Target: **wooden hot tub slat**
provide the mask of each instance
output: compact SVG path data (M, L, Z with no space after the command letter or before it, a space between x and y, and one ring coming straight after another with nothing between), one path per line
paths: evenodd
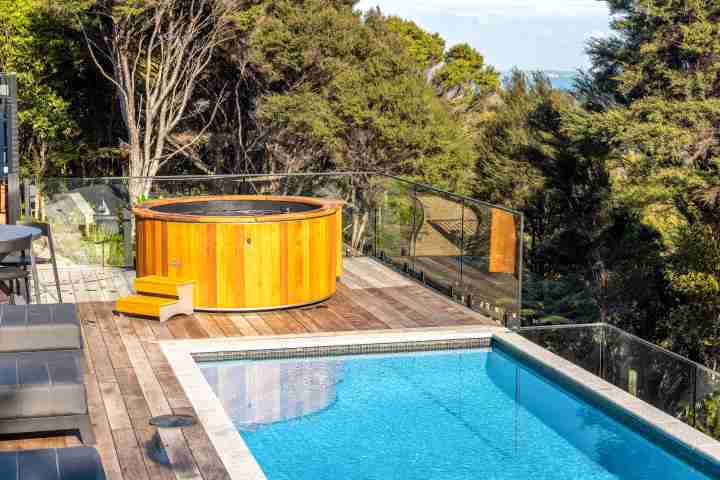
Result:
M334 294L342 262L341 234L342 222L342 202L300 198L321 208L306 212L307 219L299 213L271 215L258 222L258 217L235 217L233 223L223 216L219 222L216 217L169 214L169 221L150 209L156 202L148 202L135 209L137 224L137 267L139 275L158 275L195 281L195 305L197 309L220 310L259 310L307 304L323 300ZM255 197L206 197L210 199L256 198ZM287 197L259 197L263 199L276 198L285 200ZM288 197L296 201L301 201L296 197Z

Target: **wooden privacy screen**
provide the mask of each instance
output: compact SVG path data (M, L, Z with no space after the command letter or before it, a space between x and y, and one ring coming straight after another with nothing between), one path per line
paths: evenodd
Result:
M489 263L489 271L495 273L516 273L517 265L517 249L518 243L517 232L517 228L514 215L505 211L497 209L492 209L491 214L490 262Z
M5 224L7 219L6 215L7 211L7 188L5 183L6 179L0 179L0 224Z

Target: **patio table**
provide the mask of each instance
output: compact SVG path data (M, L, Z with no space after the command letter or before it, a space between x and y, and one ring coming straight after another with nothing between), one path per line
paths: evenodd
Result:
M39 237L42 233L39 229L32 227L20 225L0 225L0 243L6 242L10 242L30 236L34 238ZM3 259L7 254L2 254Z
M24 238L31 237L36 238L42 235L42 232L37 228L20 225L0 225L0 244L12 242ZM7 295L11 294L11 290L0 282L0 290ZM12 252L0 253L0 262L11 253Z

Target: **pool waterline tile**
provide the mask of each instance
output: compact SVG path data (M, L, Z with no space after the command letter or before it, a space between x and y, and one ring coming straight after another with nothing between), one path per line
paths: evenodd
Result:
M569 382L617 407L648 427L661 432L711 461L720 463L720 443L626 392L505 328L470 326L466 327L409 329L390 331L350 332L339 334L284 335L280 337L245 337L219 340L173 341L158 342L196 410L201 422L232 479L264 479L265 475L204 377L196 361L197 358L213 360L224 359L255 358L259 351L270 350L268 354L260 354L260 358L277 357L290 351L290 357L323 355L323 349L337 355L341 354L343 347L349 348L349 353L362 354L389 350L393 344L399 344L403 351L409 351L413 344L429 349L428 343L435 341L445 344L496 342L536 364L541 371Z

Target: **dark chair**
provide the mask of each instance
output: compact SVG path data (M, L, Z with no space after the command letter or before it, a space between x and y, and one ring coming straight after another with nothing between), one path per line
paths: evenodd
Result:
M35 261L35 257L32 251L32 237L26 237L8 241L0 242L0 257L15 254L28 259L30 269L34 282L36 301L40 304L40 293L37 268ZM13 266L0 267L0 281L15 284L24 280L25 288L25 301L30 304L29 272L27 267Z
M59 277L57 265L53 238L51 228L48 223L40 222L22 222L21 225L35 228L41 231L41 235L47 239L50 257L35 257L36 264L51 264L53 271L56 286L57 296L57 302L62 304L62 297ZM12 267L27 268L31 266L31 258L23 253L16 253L7 256L0 261L0 265ZM35 281L35 287L39 284Z

